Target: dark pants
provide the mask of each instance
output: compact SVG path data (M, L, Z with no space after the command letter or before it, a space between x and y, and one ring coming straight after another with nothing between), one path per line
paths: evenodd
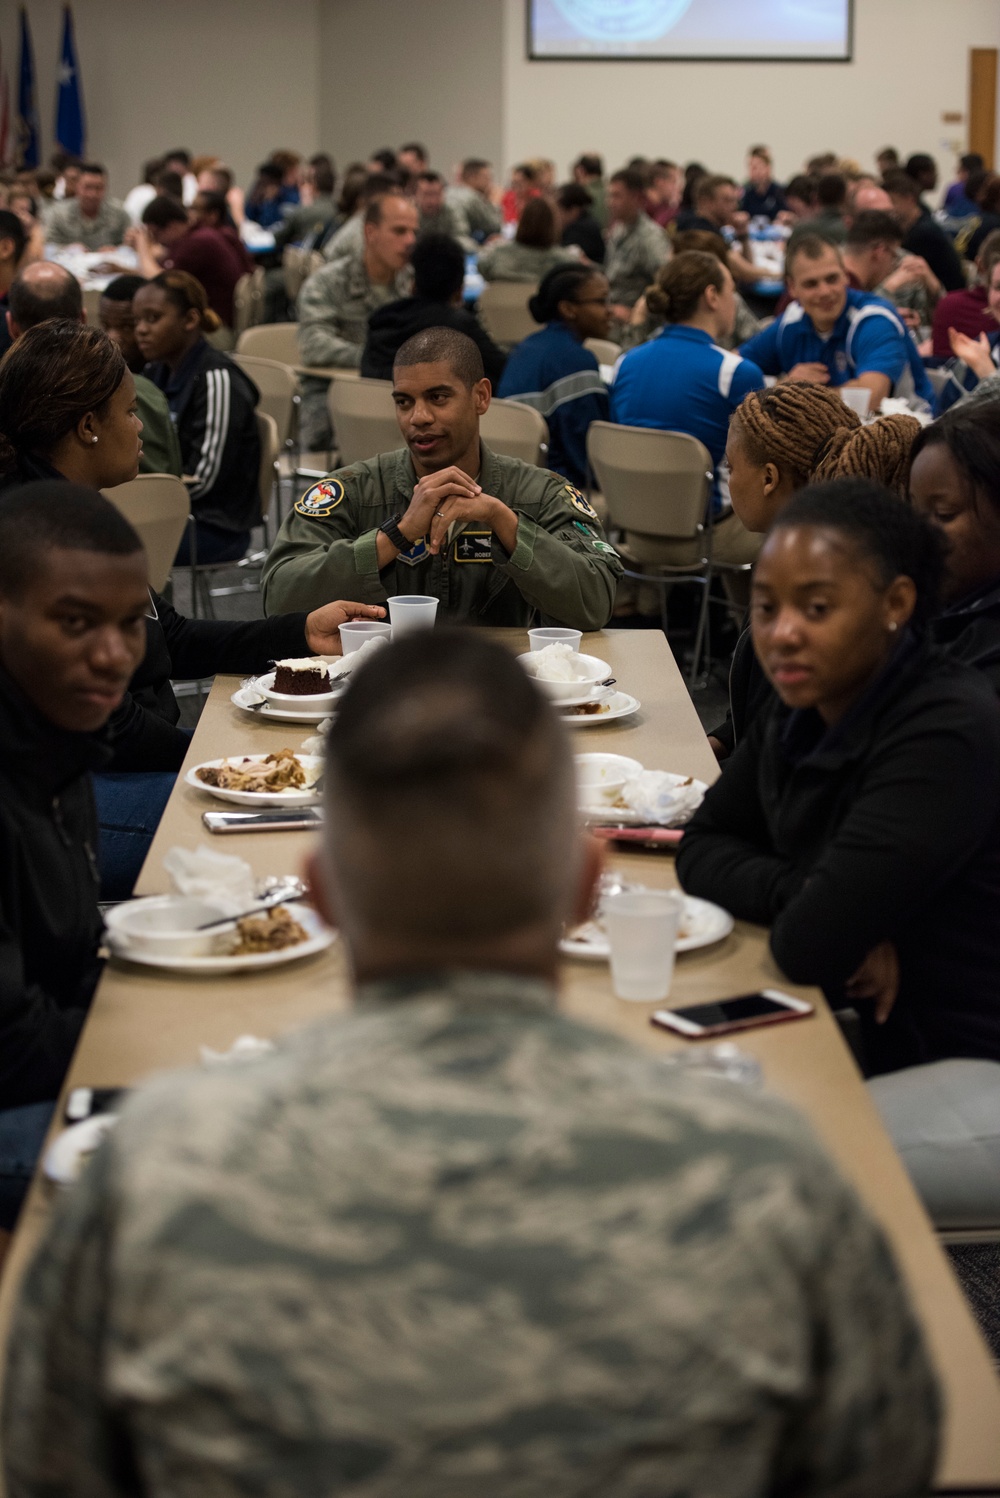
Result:
M0 1229L9 1232L15 1227L18 1215L33 1174L55 1106L53 1101L0 1110Z
M197 564L206 565L240 560L248 550L251 532L235 532L199 521L195 521L197 555ZM189 566L191 562L190 549L190 529L183 535L175 560L174 566Z
M101 901L129 900L176 778L173 772L152 773L114 773L96 774L92 776L99 823L98 860L101 878Z

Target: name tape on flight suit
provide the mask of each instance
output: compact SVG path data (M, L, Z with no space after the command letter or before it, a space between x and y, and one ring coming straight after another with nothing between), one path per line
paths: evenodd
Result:
M455 539L453 556L456 563L492 563L492 531L464 531Z
M307 518L325 518L343 501L346 492L343 484L338 479L323 481L313 486L297 500L294 506L295 511Z

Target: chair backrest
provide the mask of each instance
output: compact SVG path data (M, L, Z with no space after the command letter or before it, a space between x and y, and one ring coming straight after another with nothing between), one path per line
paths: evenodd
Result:
M273 417L258 407L255 413L260 445L259 489L260 503L260 511L262 519L268 514L276 492L278 477L277 463L282 444L279 438L279 429Z
M517 458L525 462L538 465L543 461L543 448L547 449L549 434L547 424L539 412L529 405L512 399L494 398L480 422L481 436L489 448L498 453Z
M364 378L335 378L330 381L327 400L340 462L344 466L401 448L404 444L395 415L391 382Z
M99 326L99 306L102 293L99 289L83 287L82 292L83 305L88 325L92 327Z
M263 309L264 281L264 270L258 266L254 271L245 274L239 278L234 289L234 330L237 337L250 327L260 322Z
M528 311L527 303L536 290L536 286L526 283L496 281L487 283L479 299L478 307L481 318L487 330L496 342L509 347L521 341L526 337L540 329Z
M297 336L299 324L293 322L267 324L245 329L239 336L236 346L237 354L277 361L293 367L301 362Z
M187 488L180 478L168 474L141 474L133 480L103 492L136 529L146 549L151 587L160 592L170 575L176 553L186 527L190 511L190 501Z
M712 484L712 461L709 452L699 440L687 434L597 421L589 426L587 438L588 457L607 505L610 522L619 528L655 537L678 539L694 538L705 518Z
M285 247L282 254L282 267L286 296L290 302L294 302L305 279L307 271L307 252L298 246L290 245Z
M295 375L287 365L275 359L257 357L236 352L233 357L235 361L253 381L259 392L260 398L257 409L270 415L275 420L280 442L284 445L292 434L295 400L297 393L297 383Z
M599 365L614 366L623 351L619 345L608 339L589 338L584 341L584 347L593 353L598 361Z

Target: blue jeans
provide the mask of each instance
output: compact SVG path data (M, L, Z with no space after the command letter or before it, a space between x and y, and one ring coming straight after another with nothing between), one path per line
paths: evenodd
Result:
M13 1230L36 1165L55 1106L54 1100L0 1110L0 1229L9 1232Z
M131 897L136 881L176 779L173 772L98 773L92 776L99 823L98 861L101 878L101 899L105 901L124 900Z
M197 564L205 565L239 561L246 553L250 540L250 531L238 533L202 522L196 521ZM189 566L191 561L190 552L190 530L186 529L180 543L173 566Z

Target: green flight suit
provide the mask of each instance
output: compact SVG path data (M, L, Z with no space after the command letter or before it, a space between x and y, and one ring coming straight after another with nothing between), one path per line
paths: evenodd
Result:
M406 512L417 480L408 449L391 452L338 471L305 492L283 524L263 570L263 595L266 614L309 610L339 598L381 605L391 596L416 593L439 598L439 621L524 627L537 612L547 620L583 630L601 629L610 619L622 565L586 499L563 476L510 457L495 455L482 443L479 481L485 494L500 499L519 515L517 545L510 557L486 526L472 521L455 528L441 554L432 557L423 539L379 572L376 553L377 527L389 518Z

